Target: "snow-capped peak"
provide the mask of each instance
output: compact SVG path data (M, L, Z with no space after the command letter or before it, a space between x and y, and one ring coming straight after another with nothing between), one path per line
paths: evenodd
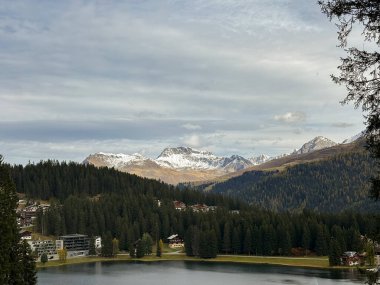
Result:
M253 165L257 165L262 164L272 159L274 159L269 156L264 154L262 154L256 157L253 157L249 159Z
M131 155L121 153L115 154L111 153L99 152L89 156L89 157L85 159L84 163L88 163L89 160L94 159L100 159L108 165L108 166L118 168L128 165L133 164L140 164L149 159L138 153L135 153Z
M354 136L344 140L342 143L342 144L346 144L351 143L359 139L360 138L362 138L365 134L365 132L363 131Z
M306 143L298 150L294 151L293 154L301 154L308 153L313 151L322 149L330 147L337 145L337 143L336 143L331 140L327 138L322 136L319 136Z
M220 167L221 161L224 159L216 156L210 152L193 149L189 147L177 147L175 148L166 148L158 157L155 161L160 165L164 167L175 168L182 168L205 169L215 169Z

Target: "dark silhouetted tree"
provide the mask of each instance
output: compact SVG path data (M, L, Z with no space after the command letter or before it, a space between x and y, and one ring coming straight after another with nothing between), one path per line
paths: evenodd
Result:
M380 55L379 51L380 43L380 6L378 0L332 0L330 1L319 1L323 12L327 15L330 20L337 19L338 35L338 39L340 43L340 47L344 48L347 53L347 57L341 59L341 64L338 68L341 74L337 76L332 75L333 81L338 84L342 84L346 86L348 93L342 103L347 103L353 101L356 108L361 107L365 114L366 122L366 131L365 131L368 147L373 156L377 159L377 174L372 180L371 196L378 200L380 196L380 176L379 172L380 166ZM369 42L366 46L363 44L362 49L353 46L347 47L348 37L358 24L361 25L363 40Z

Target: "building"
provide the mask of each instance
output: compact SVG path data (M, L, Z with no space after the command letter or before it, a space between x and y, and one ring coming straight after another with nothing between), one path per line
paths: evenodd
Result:
M209 211L209 207L207 205L203 204L194 204L196 205L192 205L191 208L194 212L207 212Z
M341 257L341 261L342 265L349 266L353 266L360 265L362 261L362 257L356 252L352 251L347 251L346 253L345 251Z
M96 236L95 238L94 236L95 249L100 249L102 246L102 241L100 236Z
M176 210L181 211L186 210L186 204L180 201L173 201L174 207Z
M89 246L90 240L87 235L79 234L71 234L69 235L65 235L61 236L60 235L58 239L63 241L63 247L67 249L65 250L72 251L78 251L89 250Z
M56 245L54 241L52 240L34 240L32 241L28 241L29 246L30 245L32 252L36 252L38 257L39 257L44 253L46 253L49 259L50 259L54 258L57 254Z
M90 240L87 235L77 234L69 234L71 235L67 235L59 236L58 240L56 241L57 249L61 249L65 248L66 249L68 253L68 257L85 256L89 254L89 250Z
M167 238L169 244L169 248L179 248L184 247L184 243L183 239L182 239L177 235L179 234L174 234Z
M32 233L30 231L26 231L22 230L21 232L20 230L20 236L21 240L31 240L32 238Z

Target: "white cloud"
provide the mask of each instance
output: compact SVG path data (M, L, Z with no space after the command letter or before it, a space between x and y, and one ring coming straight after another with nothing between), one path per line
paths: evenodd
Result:
M194 147L196 147L197 148L202 146L201 139L199 135L195 134L185 136L182 140L182 143L187 146Z
M304 122L306 119L306 114L302 112L287 112L287 113L280 115L276 115L274 116L274 120L287 123L295 123Z
M92 148L86 149L84 141L98 146L97 151L128 152L153 148L157 151L167 145L177 146L182 144L214 150L219 154L250 154L253 150L271 154L281 153L288 148L298 147L307 138L318 135L349 137L361 130L362 115L350 107L341 107L339 103L344 97L344 89L333 85L328 74L336 73L340 52L336 47L336 29L321 12L315 0L301 1L222 0L102 1L54 1L50 3L22 0L3 2L0 8L0 114L0 144L9 161L26 161L37 158L55 157L79 160L88 155ZM351 123L337 132L335 122ZM284 110L302 110L302 112L288 112L283 114ZM28 149L28 140L34 146ZM104 141L113 141L108 146Z
M185 123L187 124L182 125L182 127L188 130L199 130L203 128L199 125L190 123Z

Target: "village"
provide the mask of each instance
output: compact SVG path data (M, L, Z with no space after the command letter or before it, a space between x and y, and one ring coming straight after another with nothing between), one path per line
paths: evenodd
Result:
M40 261L42 255L46 255L48 260L57 260L62 259L61 252L65 252L65 258L69 259L79 257L85 257L90 255L90 248L94 249L96 255L100 255L102 248L102 238L99 236L91 237L82 233L75 233L58 236L54 239L34 234L33 230L38 213L43 213L49 209L50 203L43 203L32 201L27 201L20 199L17 208L18 217L17 221L20 229L20 234L21 240L26 240L30 246L37 260ZM366 252L345 251L340 257L340 264L343 266L365 266L368 258ZM175 200L172 206L178 211L183 211L190 210L194 212L201 212L205 213L211 211L215 211L218 207L201 204L186 205L184 202ZM183 252L185 244L183 238L174 233L168 237L164 241L168 248L177 250L177 252ZM380 267L380 244L374 243L374 264ZM157 205L161 207L161 201L157 199ZM234 211L233 214L239 214L239 211ZM361 239L367 239L363 235Z

